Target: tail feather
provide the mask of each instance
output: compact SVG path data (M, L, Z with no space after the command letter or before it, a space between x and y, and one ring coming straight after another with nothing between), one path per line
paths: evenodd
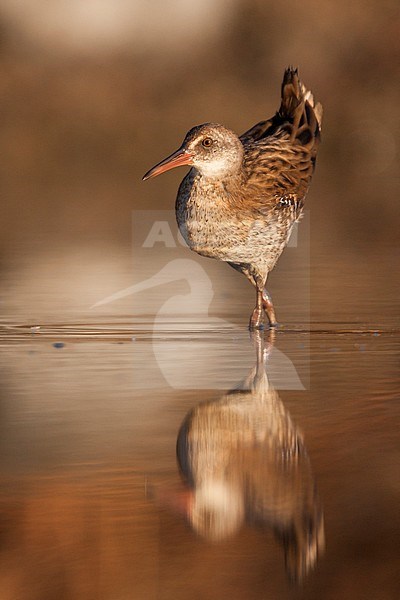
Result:
M287 574L290 580L295 583L301 583L311 570L316 568L319 558L324 554L325 548L325 533L323 512L320 500L315 488L314 488L311 494L305 496L302 509L295 513L291 522L286 524L284 528L275 530L276 537L283 543L285 554L285 561Z
M285 71L281 87L281 105L279 111L279 115L283 118L290 119L292 118L303 99L303 87L298 76L298 70L291 67L288 67Z
M298 141L303 145L314 146L318 141L320 136L322 117L322 107L320 103L315 103L313 95L304 85L299 78L297 69L289 67L285 70L281 90L281 104L279 110L271 119L260 122L240 136L241 142L257 141L266 138L275 134L279 131L285 131L290 134L291 141Z
M285 70L281 91L281 105L277 114L282 120L287 122L285 129L290 133L291 141L297 140L303 145L313 144L320 135L322 116L322 108L321 104L315 104L313 93L306 88L299 78L297 69L290 67Z

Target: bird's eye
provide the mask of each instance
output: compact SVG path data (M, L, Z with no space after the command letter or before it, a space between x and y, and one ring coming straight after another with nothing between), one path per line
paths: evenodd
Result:
M213 144L213 140L209 137L207 137L203 139L202 143L203 147L208 148Z

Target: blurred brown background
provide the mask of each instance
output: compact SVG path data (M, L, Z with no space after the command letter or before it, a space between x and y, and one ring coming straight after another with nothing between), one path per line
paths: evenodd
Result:
M311 277L318 299L317 313L336 311L347 299L339 290L344 269L359 291L357 303L367 294L396 297L395 274L399 260L399 54L400 38L398 1L275 1L224 0L151 2L118 0L75 2L64 0L53 2L0 0L0 48L2 129L0 250L3 287L2 314L22 319L42 319L48 317L56 305L82 311L100 298L131 283L132 209L173 208L177 185L184 174L183 169L149 183L141 183L142 173L178 146L188 128L206 121L221 122L239 133L277 110L282 71L289 64L298 65L302 78L324 105L323 143L308 203L311 213L311 252L318 264Z
M0 600L124 598L188 598L222 598L393 599L398 591L398 409L399 187L400 25L398 0L312 0L276 2L268 0L0 0L1 135L0 270L1 361L0 370L0 458L3 493L0 499ZM201 400L218 397L219 390L205 391L210 371L236 372L231 383L236 386L243 367L242 352L254 350L243 341L254 292L246 279L219 262L197 259L218 284L209 314L241 324L243 337L231 335L159 336L160 345L185 376L183 355L194 360L187 379L204 381L202 389L172 389L164 380L151 335L137 335L137 308L153 317L165 300L189 290L183 281L142 293L134 308L132 297L90 311L90 305L138 280L142 276L132 241L132 211L172 208L184 168L142 184L143 173L177 147L189 127L207 121L221 122L239 133L277 110L283 70L289 63L298 66L302 78L324 105L323 142L307 203L309 212L299 227L299 253L287 248L270 280L279 320L297 326L279 337L279 347L300 371L309 370L310 390L284 391L282 400L303 432L325 510L327 553L316 576L298 594L286 584L281 553L270 535L245 529L237 541L211 547L191 533L182 518L162 510L146 497L147 482L179 480L175 462L176 433L187 413ZM297 330L306 325L309 296L314 330L309 339ZM79 335L94 320L102 339ZM41 336L9 324L44 325ZM311 249L303 243L310 230ZM303 306L295 304L300 289Z

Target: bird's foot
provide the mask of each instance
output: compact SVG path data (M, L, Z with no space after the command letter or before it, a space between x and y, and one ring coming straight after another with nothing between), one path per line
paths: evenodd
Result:
M249 327L249 331L259 330L263 330L267 328L271 329L275 329L279 327L279 323L275 321L271 322L269 319L269 315L267 313L268 321L267 326L264 322L264 311L260 311L256 308L255 308L250 318Z
M274 308L271 297L266 289L264 289L262 295L262 300L263 308L268 318L270 328L279 326L277 321Z
M249 329L250 331L259 330L263 330L264 328L263 315L263 310L261 310L256 307L253 311L251 317L250 316Z

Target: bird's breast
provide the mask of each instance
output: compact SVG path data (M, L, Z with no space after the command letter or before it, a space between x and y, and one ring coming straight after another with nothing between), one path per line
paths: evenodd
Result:
M211 184L207 185L201 178L194 177L189 174L182 182L177 196L176 211L178 226L183 237L190 248L201 255L230 262L268 263L267 271L272 267L286 243L288 230L277 211L271 211L264 214L253 209L241 200L239 196L235 199L222 183Z
M229 215L227 198L222 183L207 184L196 178L192 179L188 176L182 183L178 193L176 205L176 213L178 225L181 233L186 242L191 249L202 254L214 256L216 248L222 245L222 237L233 217Z

